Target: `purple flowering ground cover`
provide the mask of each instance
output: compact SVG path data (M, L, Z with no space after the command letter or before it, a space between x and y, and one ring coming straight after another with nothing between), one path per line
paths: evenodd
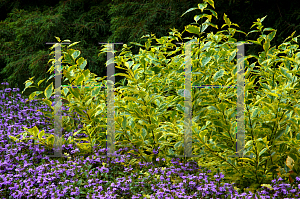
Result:
M94 149L95 153L88 156L80 156L75 154L79 151L72 144L62 146L63 152L66 156L61 159L47 157L51 152L45 149L43 145L33 145L33 140L18 143L13 141L9 136L16 136L25 130L21 127L31 128L37 126L39 130L43 129L47 133L54 134L54 127L43 116L41 112L37 112L38 107L47 109L35 101L25 104L26 99L22 98L18 88L10 89L7 83L1 83L0 88L0 143L0 198L105 198L170 198L293 198L298 197L300 185L292 186L280 182L281 178L273 180L272 190L265 187L260 188L256 193L239 193L232 184L222 183L223 174L215 175L213 179L208 179L206 173L210 171L200 167L194 162L188 162L186 166L174 160L167 164L164 158L158 160L160 165L169 165L167 166L156 167L152 164L139 161L134 165L130 165L129 161L133 158L140 159L127 152L128 148L117 150L118 157L98 157L106 154L104 149L96 145ZM63 132L63 137L67 138L83 126L78 123L77 129L73 132ZM79 134L74 137L85 137L85 134ZM63 105L62 110L67 110ZM300 178L296 178L297 183Z

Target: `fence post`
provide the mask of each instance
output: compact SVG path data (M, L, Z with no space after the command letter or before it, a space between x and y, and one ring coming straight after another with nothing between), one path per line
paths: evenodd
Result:
M54 139L54 146L56 146L52 149L54 150L54 155L46 155L49 157L62 157L62 124L61 103L61 88L60 90L61 84L61 58L62 60L61 51L61 43L45 43L48 44L56 44L55 49L55 88L55 98L54 117L54 134L56 134L56 139ZM59 151L58 152L54 149L58 149L55 147L59 147ZM66 43L62 43L65 44L71 44L68 42Z

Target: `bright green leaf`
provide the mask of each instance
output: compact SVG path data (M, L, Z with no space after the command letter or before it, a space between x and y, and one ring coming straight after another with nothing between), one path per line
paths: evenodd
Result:
M208 3L215 9L214 5L214 1L212 0L205 0L203 1Z
M123 130L126 130L127 122L127 117L123 117L123 123L122 121Z
M268 150L268 148L264 148L264 149L260 151L259 156L259 157Z
M203 4L198 4L198 7L201 11L202 13L203 11L207 6L207 4L205 3Z
M71 55L74 60L80 55L80 51L79 50L75 50Z
M48 99L51 97L51 96L53 92L53 82L45 89L44 94L47 100Z
M208 62L213 58L211 57L204 57L201 59L201 63L202 63L201 67L205 67Z
M277 31L276 30L272 32L267 35L268 40L272 41L272 40L275 36Z
M199 35L200 33L200 28L196 26L192 25L187 25L189 26L185 26L185 30L190 33Z
M226 16L225 12L223 18L225 22L229 27L231 24L231 22L229 18L227 18L227 14Z
M224 69L222 69L218 71L213 75L213 78L214 82L215 82L224 75L224 71L225 73Z
M263 49L266 51L268 51L270 47L270 41L268 38L263 45Z

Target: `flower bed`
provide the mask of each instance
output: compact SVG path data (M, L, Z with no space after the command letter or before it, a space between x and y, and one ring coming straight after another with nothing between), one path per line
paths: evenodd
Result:
M36 103L30 103L25 106L24 101L20 94L13 94L9 96L10 91L18 91L18 89L5 89L0 91L0 107L2 111L0 116L1 156L0 169L0 198L20 198L24 197L39 198L169 198L252 198L255 196L250 193L241 193L231 184L221 182L223 177L222 173L214 176L210 180L207 175L210 171L200 167L194 162L189 162L186 166L178 160L173 160L167 164L161 156L157 159L159 166L143 162L140 158L130 155L128 147L123 150L118 149L117 153L123 156L109 158L111 157L99 157L105 154L105 149L100 149L101 147L95 146L95 153L85 157L76 155L78 151L73 145L63 146L63 152L66 156L62 158L52 158L46 157L47 151L43 146L33 145L31 139L26 143L16 143L7 135L17 136L22 130L21 126L27 126L28 129L35 125L44 126L45 131L53 132L50 126L40 114L36 111L38 107ZM288 185L280 185L280 178L278 181L274 180L272 185L273 191L266 187L258 189L256 194L258 198L264 198L268 196L277 198L298 197L299 191L296 183L293 188ZM65 137L69 136L72 132L68 133L64 132ZM297 184L300 179L296 178Z

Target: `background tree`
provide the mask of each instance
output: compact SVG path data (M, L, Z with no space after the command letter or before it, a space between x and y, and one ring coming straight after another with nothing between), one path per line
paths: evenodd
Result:
M86 36L89 40L90 44L93 37L99 37L96 39L101 39L100 27L104 33L108 28L108 23L101 19L97 13L102 12L102 14L106 4L103 0L103 6L100 6L88 13L86 12L91 8L86 7L80 2L73 3L68 1L66 2L60 2L56 8L50 7L43 7L42 12L39 8L34 11L30 10L32 12L14 7L8 18L1 22L1 38L2 42L1 51L1 59L5 61L4 63L6 66L1 73L6 75L8 82L14 84L13 86L18 87L22 90L24 87L24 83L30 76L35 76L37 80L50 77L50 75L46 72L51 65L51 63L48 64L50 50L46 50L52 46L44 44L47 42L55 42L54 36L58 36L64 39L70 39L72 42L81 40L82 34L83 31L88 32L92 28L96 29L92 35L92 37L87 33ZM92 50L92 46L87 49L85 39L78 46L78 48ZM89 52L85 50L82 50L82 56L87 57ZM87 60L93 65L93 61L91 58ZM79 15L82 19L77 19ZM87 23L83 18L87 18ZM45 82L42 87L46 86ZM68 22L72 20L72 24ZM82 29L86 27L86 31ZM77 6L81 3L80 7Z

